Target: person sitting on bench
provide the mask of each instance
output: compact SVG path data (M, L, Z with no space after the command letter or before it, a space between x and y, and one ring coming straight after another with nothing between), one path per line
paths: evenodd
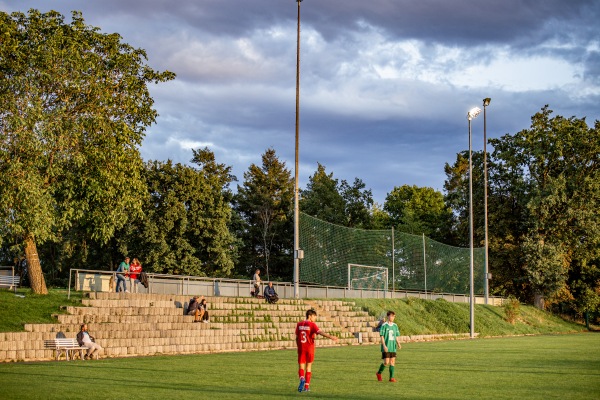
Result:
M269 282L267 287L265 287L264 294L264 296L267 302L272 303L276 303L278 300L278 296L273 286L272 282Z
M87 353L84 358L85 360L92 359L95 354L97 358L98 357L97 353L103 349L99 344L95 343L95 338L89 334L87 324L83 323L80 328L80 332L78 333L76 338L79 345L88 348Z

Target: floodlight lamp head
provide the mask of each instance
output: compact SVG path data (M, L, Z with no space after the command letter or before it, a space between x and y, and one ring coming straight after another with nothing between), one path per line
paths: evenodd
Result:
M491 98L484 98L483 101L483 105L484 107L489 106L490 102L491 102Z
M481 110L480 108L476 107L475 107L468 111L467 118L469 120L471 120L475 118L480 114Z

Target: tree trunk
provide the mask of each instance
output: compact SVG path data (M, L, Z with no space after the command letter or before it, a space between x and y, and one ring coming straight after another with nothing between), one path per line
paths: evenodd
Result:
M534 296L534 306L539 309L544 310L545 310L545 299L543 294L537 293Z
M29 234L25 240L25 251L28 267L28 274L31 288L34 293L47 295L48 292L37 252L37 249L33 235Z

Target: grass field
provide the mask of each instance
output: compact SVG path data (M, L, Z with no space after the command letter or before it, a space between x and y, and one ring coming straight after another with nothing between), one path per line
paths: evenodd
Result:
M0 364L0 399L7 399L242 399L315 398L340 399L481 399L587 399L600 398L600 333L536 336L412 343L404 344L397 360L396 371L397 383L376 382L375 373L380 363L378 346L351 346L317 349L310 393L298 393L296 356L294 351L279 351L108 359L96 361L71 361Z

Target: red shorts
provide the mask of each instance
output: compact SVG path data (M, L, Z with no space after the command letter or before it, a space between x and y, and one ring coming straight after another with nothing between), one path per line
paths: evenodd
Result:
M310 351L302 351L298 350L298 364L302 364L313 363L314 359L314 349Z

